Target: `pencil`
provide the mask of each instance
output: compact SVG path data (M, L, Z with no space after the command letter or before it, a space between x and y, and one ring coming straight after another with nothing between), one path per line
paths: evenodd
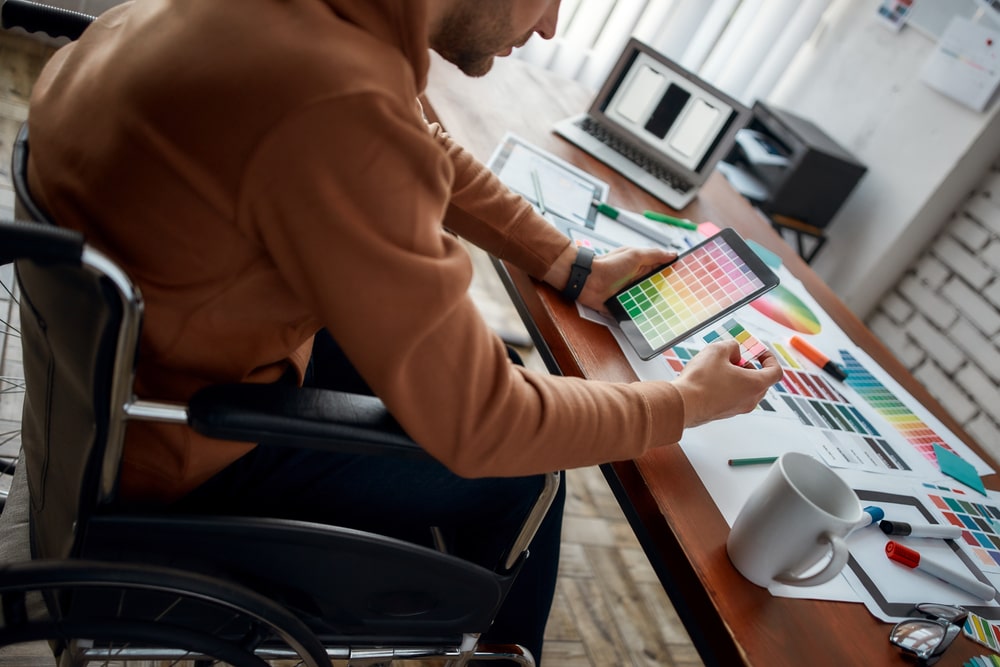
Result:
M758 457L744 458L728 459L728 465L736 467L739 466L770 464L776 461L778 457L774 456L768 457Z
M536 169L532 168L531 175L533 185L539 209L543 215L547 213L542 190L538 173Z

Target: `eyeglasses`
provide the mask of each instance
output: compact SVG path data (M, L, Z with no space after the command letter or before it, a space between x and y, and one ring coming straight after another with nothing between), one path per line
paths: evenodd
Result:
M900 648L907 654L917 660L920 665L933 665L961 632L968 613L965 609L952 605L932 603L916 604L910 613L913 617L899 622L892 628L889 638L890 643Z

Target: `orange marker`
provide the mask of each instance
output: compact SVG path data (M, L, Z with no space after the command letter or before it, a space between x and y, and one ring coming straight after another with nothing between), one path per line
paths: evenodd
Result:
M797 336L792 336L790 340L791 345L817 366L838 380L843 382L847 377L847 373L839 366L833 362L825 355L801 338Z

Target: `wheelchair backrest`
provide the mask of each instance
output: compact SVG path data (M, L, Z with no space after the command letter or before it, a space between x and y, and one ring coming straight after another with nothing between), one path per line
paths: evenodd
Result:
M22 421L22 438L31 500L33 556L37 558L73 556L81 538L77 531L99 504L113 501L124 432L124 407L131 395L135 355L143 306L137 290L114 264L85 245L81 236L56 228L31 196L26 179L29 140L23 127L13 154L16 217L30 222L0 227L0 244L8 255L20 247L14 258L21 295L22 354L26 387Z

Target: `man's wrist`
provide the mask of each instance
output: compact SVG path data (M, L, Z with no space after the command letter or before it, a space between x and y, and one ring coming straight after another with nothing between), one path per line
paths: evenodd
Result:
M582 291L591 271L594 253L591 249L584 247L579 247L574 261L570 268L570 274L566 285L562 291L562 295L570 300L576 300Z

